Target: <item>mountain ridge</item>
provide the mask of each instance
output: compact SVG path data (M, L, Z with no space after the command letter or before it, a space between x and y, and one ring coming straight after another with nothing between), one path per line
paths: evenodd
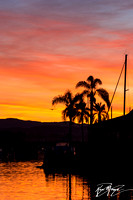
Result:
M16 118L6 118L4 119L0 119L0 129L7 128L27 128L38 127L48 125L54 125L52 124L59 125L67 125L70 123L66 121L62 122L44 122L36 121L28 120L24 120Z

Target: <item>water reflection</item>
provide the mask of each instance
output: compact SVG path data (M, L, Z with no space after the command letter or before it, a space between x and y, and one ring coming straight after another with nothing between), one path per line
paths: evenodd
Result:
M48 181L47 186L47 187L51 186L52 182L54 182L57 188L55 189L57 189L60 184L60 192L63 189L65 190L60 193L63 193L65 194L65 200L74 200L72 199L79 200L77 199L82 200L88 199L86 200L91 200L91 199L88 195L88 187L87 180L85 180L85 179L75 175L73 175L70 173L63 176L62 174L50 174L46 176L47 178L46 180ZM90 187L89 190L90 191ZM89 193L90 196L90 192ZM62 195L64 194L60 194ZM53 189L53 186L52 187Z
M0 163L0 199L3 200L40 200L56 200L90 200L97 199L95 196L95 188L97 184L90 182L87 178L76 175L69 173L46 173L42 170L35 167L43 163L33 162L13 162L11 163ZM122 200L122 196L118 193L114 198L106 195L101 198L106 200ZM133 200L133 195L131 191L128 199L124 196L123 200ZM99 196L98 200L101 199Z

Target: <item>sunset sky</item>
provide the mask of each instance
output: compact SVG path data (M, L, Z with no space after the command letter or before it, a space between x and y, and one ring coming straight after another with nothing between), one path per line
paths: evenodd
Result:
M77 81L86 80L88 76L92 75L96 78L100 78L103 82L102 87L108 91L111 99L125 58L125 54L128 54L127 87L128 88L126 106L126 113L129 113L129 108L133 108L133 43L133 1L131 0L50 0L6 0L0 2L0 118L17 118L26 120L49 121L62 121L61 115L62 105L52 106L51 102L53 97L63 93L69 89L75 94L81 90L75 89ZM113 103L113 117L119 116L123 114L123 88L124 84L123 80L124 74L123 74L115 97Z

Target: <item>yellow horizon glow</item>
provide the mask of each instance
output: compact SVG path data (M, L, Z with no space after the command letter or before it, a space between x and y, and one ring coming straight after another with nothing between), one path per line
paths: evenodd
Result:
M54 106L54 110L52 110L52 100L54 96L62 95L69 89L75 94L82 91L84 88L75 89L75 86L78 81L87 79L87 75L87 71L91 71L88 75L92 75L96 78L100 78L102 80L103 84L97 87L102 87L108 91L110 95L110 100L111 100L119 74L121 69L112 69L109 66L106 70L105 64L99 61L100 71L98 68L98 61L92 61L88 60L78 59L71 60L73 58L67 61L67 65L71 67L69 70L66 68L62 70L61 74L56 75L51 78L47 76L43 75L43 69L41 72L32 70L27 73L27 69L24 69L22 74L18 69L12 69L8 71L3 70L1 74L1 81L0 79L1 86L0 95L1 93L0 104L0 108L1 112L0 114L0 118L17 118L25 120L33 120L50 122L57 121L62 121L61 112L63 108L62 104ZM123 77L122 77L119 84L112 106L113 106L113 118L118 116L123 115ZM127 94L126 112L127 114L130 106L131 108L131 99L132 95L133 87L130 86L130 90ZM64 58L61 62L60 60L58 66L55 70L53 68L52 74L55 73L58 67L60 71L60 66L64 65ZM128 72L128 76L133 86L133 81L129 75L132 73L132 69L129 68ZM92 66L91 70L86 69L90 62ZM51 69L46 73L51 75ZM76 63L78 63L78 68L75 67ZM102 101L99 97L97 101ZM118 64L118 66L122 65L123 63ZM109 80L108 76L111 77ZM101 67L103 64L103 68ZM80 67L83 66L83 68Z

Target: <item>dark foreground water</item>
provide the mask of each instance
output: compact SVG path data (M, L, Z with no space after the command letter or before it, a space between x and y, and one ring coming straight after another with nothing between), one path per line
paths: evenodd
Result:
M96 193L95 191L97 188L97 184L101 182L96 182L96 176L95 181L89 180L90 179L77 174L63 173L52 173L47 174L43 169L36 168L36 166L39 166L43 163L39 162L10 162L8 163L0 163L0 200L91 200L95 199L100 200L133 200L133 195L132 191L124 192L123 193L117 192L116 196L112 197L106 193L100 197L96 197ZM123 184L125 183L120 183Z

